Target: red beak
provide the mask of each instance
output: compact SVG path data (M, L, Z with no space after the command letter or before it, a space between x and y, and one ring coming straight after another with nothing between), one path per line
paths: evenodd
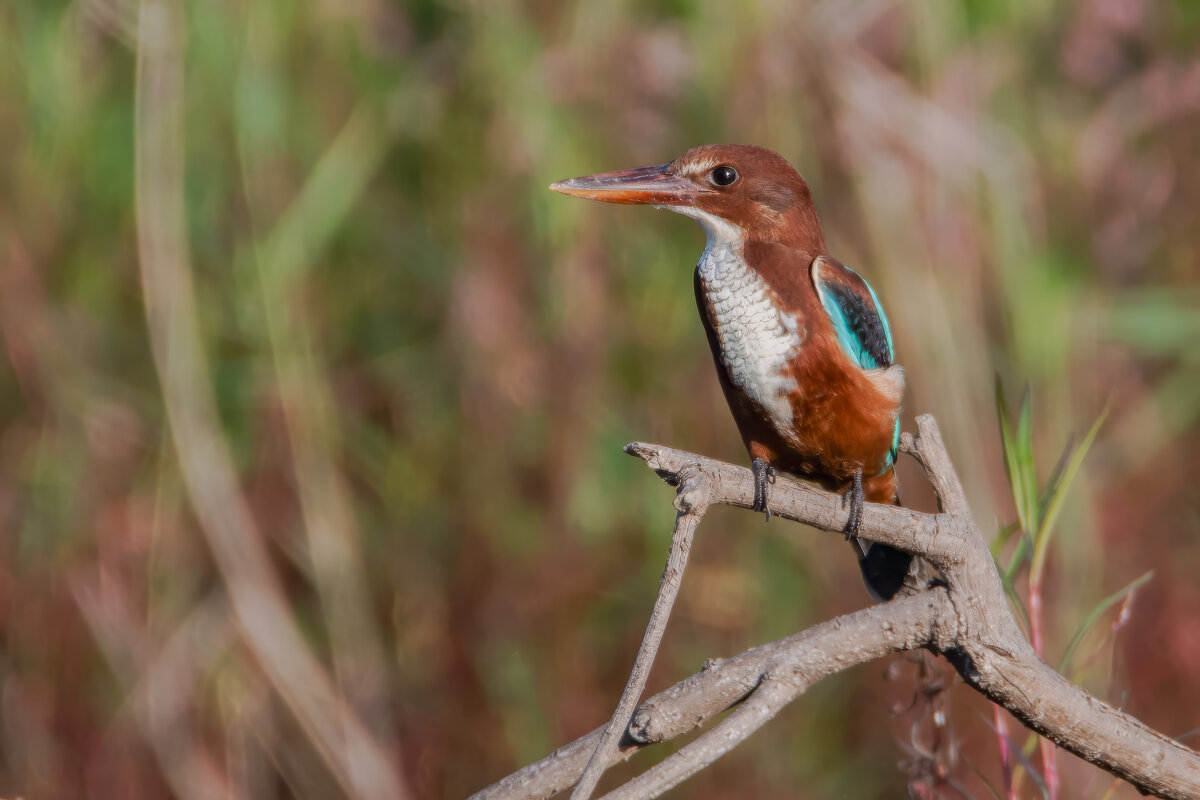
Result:
M624 204L638 204L668 206L692 206L702 190L690 181L668 173L668 165L658 165L598 174L566 180L552 184L549 189L568 195L606 202Z

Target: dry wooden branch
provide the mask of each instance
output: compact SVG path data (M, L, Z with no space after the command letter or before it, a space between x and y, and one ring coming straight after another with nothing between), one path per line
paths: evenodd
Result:
M974 521L933 417L918 418L918 437L904 436L901 448L921 462L939 497L944 513L924 514L893 506L866 505L860 536L924 556L945 576L944 585L828 621L788 638L752 649L729 660L711 662L700 672L646 701L636 710L616 747L597 747L604 729L598 729L476 794L474 798L545 798L574 784L594 753L601 769L631 756L639 748L687 733L729 707L741 704L725 720L656 766L606 796L610 798L655 797L727 753L818 679L889 653L924 648L945 656L968 684L1061 747L1127 781L1143 792L1166 798L1200 798L1200 755L1070 684L1036 655L1011 613L993 559ZM697 519L712 502L750 508L754 496L750 470L663 446L636 443L625 448L678 488L677 506ZM781 480L771 489L771 513L834 532L843 529L847 515L838 496L800 483Z
M681 583L697 526L707 507L707 498L703 496L685 497L681 492L675 500L679 511L665 570L661 581L658 595L631 673L613 716L605 728L573 792L573 800L587 800L617 750L619 740L629 725L637 702L643 693Z

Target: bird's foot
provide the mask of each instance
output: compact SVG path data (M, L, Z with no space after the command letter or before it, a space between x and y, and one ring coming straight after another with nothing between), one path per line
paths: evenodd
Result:
M858 470L854 474L850 488L843 495L842 507L845 508L848 503L851 507L847 523L844 529L847 541L855 541L861 524L865 497L862 479L862 471Z
M754 501L752 510L764 513L768 522L772 514L767 506L768 487L775 483L777 473L774 467L768 464L766 460L760 457L755 457L752 461L751 467L754 478Z

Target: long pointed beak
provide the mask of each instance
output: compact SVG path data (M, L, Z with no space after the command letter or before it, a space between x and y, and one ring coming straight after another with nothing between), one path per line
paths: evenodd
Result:
M549 189L568 195L610 203L673 206L691 206L702 190L690 181L666 172L669 165L659 165L598 174L561 181L551 185Z

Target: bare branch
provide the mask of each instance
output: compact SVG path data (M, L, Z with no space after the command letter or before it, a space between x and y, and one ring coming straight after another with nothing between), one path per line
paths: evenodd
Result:
M573 792L572 800L587 800L616 751L619 740L628 727L637 702L644 690L670 615L680 587L696 528L707 506L707 497L694 497L687 503L682 502L684 497L681 493L676 500L679 510L666 567L661 581L658 595L633 668L613 716L606 727Z
M597 748L599 729L476 794L474 798L543 798L569 787L594 752L601 768L628 757L639 748L684 734L734 703L744 704L719 725L650 770L609 794L609 798L656 797L732 749L816 681L841 670L893 652L923 648L945 656L970 685L1054 743L1129 782L1144 793L1181 800L1200 797L1200 755L1072 685L1037 656L1011 613L991 554L970 513L967 501L932 416L918 417L918 436L904 436L902 448L922 463L946 513L924 514L893 506L866 504L861 535L925 557L944 574L945 584L823 623L779 642L764 645L727 660L708 663L702 671L648 700L635 713L623 739L612 749ZM697 519L710 502L750 508L754 499L751 470L670 448L636 443L625 448L678 488L677 505L683 510L698 508ZM839 497L806 485L780 479L769 497L772 513L830 531L841 531L847 519Z
M624 450L644 461L668 482L679 486L680 495L698 491L708 491L709 502L750 509L753 503L753 476L749 469L665 446L645 443L631 443ZM866 503L859 531L860 538L891 545L907 552L918 552L939 568L963 558L962 532L956 530L957 520L947 515L929 515L896 506ZM824 491L810 484L780 478L772 488L767 502L772 514L840 534L844 531L849 512L838 495Z

